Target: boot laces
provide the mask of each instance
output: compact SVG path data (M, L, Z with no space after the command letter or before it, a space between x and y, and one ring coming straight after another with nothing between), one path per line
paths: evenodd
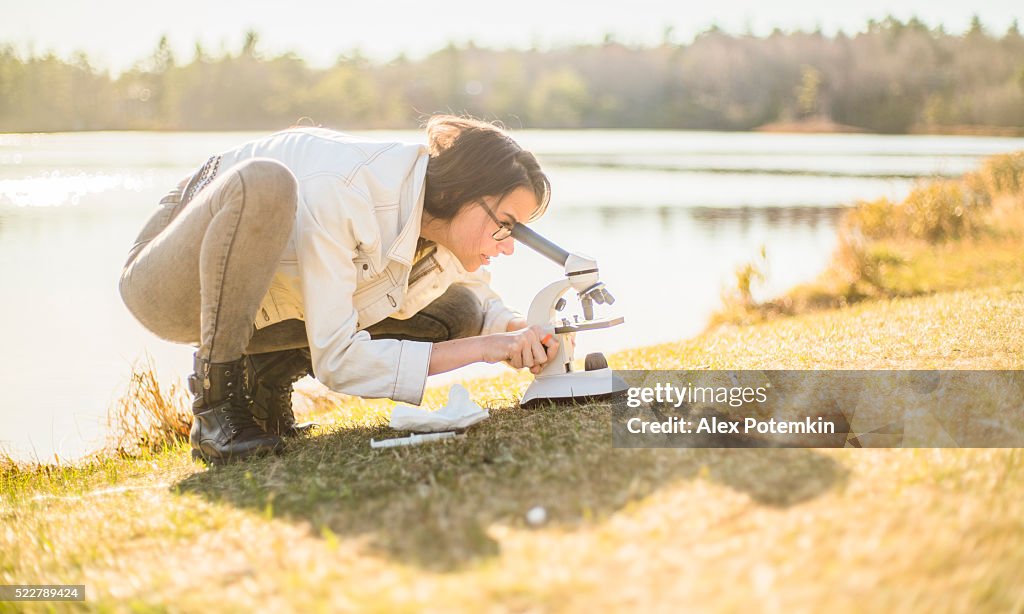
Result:
M296 422L292 408L292 396L294 383L309 373L308 368L299 368L301 366L287 367L288 361L295 359L291 357L279 357L269 361L254 359L253 366L257 384L259 402L259 406L265 410L268 427L287 429Z
M290 426L294 421L294 415L292 409L292 396L294 383L306 374L303 373L293 377L293 378L269 385L270 395L274 402L274 407L279 411L275 416L273 411L268 419L275 419L284 426Z
M285 418L291 409L292 383L285 383L274 388L274 395L279 407L282 409L282 414L279 418Z
M227 396L228 406L224 414L225 421L229 427L233 436L236 437L247 431L254 431L255 434L262 434L262 430L254 421L251 411L253 400L249 394L243 391L239 399L238 394L233 391Z

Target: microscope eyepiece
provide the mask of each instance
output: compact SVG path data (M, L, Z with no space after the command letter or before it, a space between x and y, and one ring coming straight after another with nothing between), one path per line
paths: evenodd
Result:
M569 252L550 241L529 228L522 224L517 223L512 226L512 237L517 241L527 246L560 265L564 267L569 257Z

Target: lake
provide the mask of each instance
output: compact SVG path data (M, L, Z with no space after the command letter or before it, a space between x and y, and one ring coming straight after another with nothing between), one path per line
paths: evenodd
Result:
M847 135L798 135L656 131L518 131L515 138L539 155L555 187L552 207L533 227L564 248L597 257L606 284L618 300L606 314L625 315L626 325L578 336L579 353L616 350L691 337L703 328L738 266L755 259L763 246L767 254L766 282L754 290L757 298L767 298L821 274L835 245L835 225L842 207L860 199L904 196L918 178L959 175L990 154L1024 149L1024 139L976 137ZM168 188L212 154L260 134L240 133L76 133L38 135L0 134L0 267L4 284L0 313L4 349L0 380L0 447L18 459L74 458L98 446L104 438L107 408L124 392L134 362L149 354L163 382L181 381L189 372L192 349L162 342L141 328L121 305L116 283L127 251L139 229ZM492 267L494 288L511 304L525 312L534 293L562 274L555 265L519 245L513 258L499 258ZM374 132L376 138L420 141L419 132ZM441 384L494 369L476 368L431 380Z

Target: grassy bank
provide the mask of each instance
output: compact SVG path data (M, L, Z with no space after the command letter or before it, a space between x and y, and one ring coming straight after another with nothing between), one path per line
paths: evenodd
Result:
M85 583L91 610L200 610L214 603L231 612L255 609L407 611L496 610L528 611L670 609L1020 611L1024 610L1024 452L1010 449L830 450L632 450L611 448L608 405L520 410L513 405L527 379L511 375L468 384L475 399L492 409L492 416L459 442L387 451L370 450L369 438L384 435L389 404L330 396L314 399L310 409L326 427L318 435L295 444L282 456L208 471L188 461L187 444L175 443L156 453L139 446L133 458L109 454L69 468L8 466L0 471L0 583ZM1013 254L1015 235L976 223L976 231L928 242L893 227L863 240L861 256L879 248L900 251L869 279L838 267L850 256L838 255L830 276L790 296L790 310L746 303L747 324L728 319L695 338L610 356L615 368L745 368L1024 369L1024 273ZM540 526L526 523L525 512L543 505L548 517ZM439 406L446 391L430 390L427 405ZM799 304L802 291L818 298ZM989 203L977 219L992 215Z
M956 180L936 180L919 183L904 200L895 203L885 198L857 203L845 212L838 229L838 246L825 272L812 282L795 288L780 297L762 302L754 301L752 289L763 277L764 258L737 269L735 288L723 295L723 308L713 316L711 324L750 324L782 316L789 316L825 309L839 309L865 301L923 296L935 293L995 286L1008 287L1024 282L1024 260L1021 256L1024 239L1024 152L990 157L976 170Z

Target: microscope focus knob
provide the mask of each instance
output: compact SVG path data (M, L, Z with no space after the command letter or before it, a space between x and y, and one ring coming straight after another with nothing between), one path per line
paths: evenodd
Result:
M607 368L608 366L607 360L603 354L599 352L591 353L586 356L584 365L585 367L585 371L592 371Z
M555 310L557 311L561 311L565 308L567 303L565 299L566 298L559 298L557 302L555 304Z

